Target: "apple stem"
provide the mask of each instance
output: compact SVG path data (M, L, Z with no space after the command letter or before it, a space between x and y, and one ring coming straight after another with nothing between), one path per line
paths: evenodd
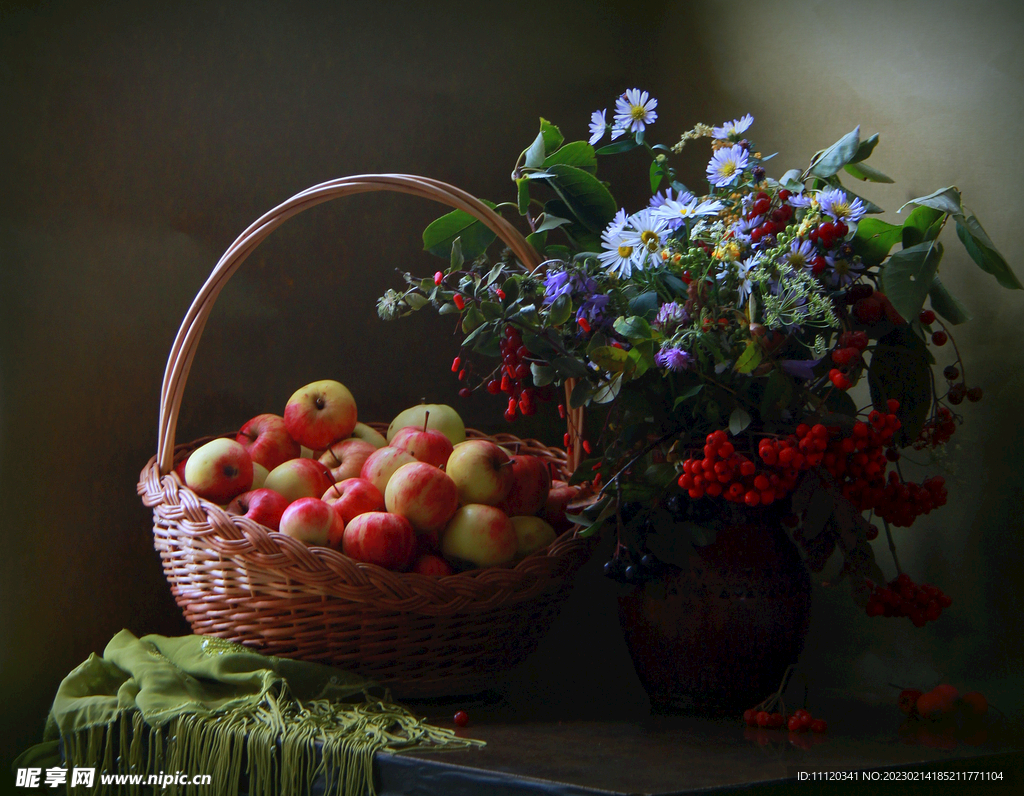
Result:
M332 488L335 492L339 498L342 498L343 496L338 487L336 482L332 484Z
M425 413L424 417L424 421L423 432L426 432L428 430L429 410L426 410Z
M502 462L497 465L497 468L499 468L512 465L514 463L512 459L511 458L507 460Z

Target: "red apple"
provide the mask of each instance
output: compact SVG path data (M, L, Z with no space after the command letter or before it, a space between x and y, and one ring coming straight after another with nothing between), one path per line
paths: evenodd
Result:
M512 471L508 454L496 444L488 440L474 439L458 445L449 457L445 470L455 483L458 489L460 504L482 504L494 506L505 499L512 487Z
M534 455L515 455L511 457L512 485L506 499L496 504L510 516L534 515L544 507L551 485L551 478L547 460Z
M482 567L508 565L514 558L518 548L518 539L512 522L506 514L496 507L479 504L469 504L459 508L446 527L441 538L441 551L447 560L469 566Z
M296 458L284 462L269 473L264 483L264 487L279 492L291 501L306 497L320 498L333 482L329 471L326 466L313 459L303 458Z
M573 524L566 516L568 505L575 499L579 492L579 487L564 485L553 487L549 492L544 505L538 515L548 523L559 533L569 530Z
M350 438L332 444L319 458L320 462L329 468L335 483L351 478L359 477L363 465L366 460L377 448L370 443L360 439Z
M227 504L235 497L251 488L253 477L252 458L241 444L226 438L218 438L205 444L193 452L188 458L184 472L186 485L199 496L219 504Z
M253 482L251 488L251 490L262 488L270 471L260 463L253 461Z
M253 461L262 465L269 471L286 461L299 456L300 445L288 434L283 417L272 414L260 414L250 420L241 428L236 437L236 441L243 445L248 451Z
M284 422L290 436L299 443L315 451L322 451L334 442L350 436L358 419L355 401L349 390L339 382L331 380L323 380L308 384L295 392L288 401L284 414Z
M440 431L427 428L425 419L423 428L405 427L396 432L390 443L391 446L409 451L418 461L433 465L440 468L445 466L453 450L452 442Z
M449 576L455 573L450 565L441 557L434 554L427 553L419 556L412 566L410 571L420 574L439 577Z
M344 523L331 506L318 498L304 497L291 502L283 513L280 522L280 532L296 539L308 545L326 546L333 532L340 538Z
M243 493L237 497L227 506L227 512L242 515L274 531L279 531L281 517L289 504L289 500L279 493L269 489L260 488Z
M415 532L407 519L399 515L385 512L371 512L357 515L345 528L343 535L342 552L355 560L373 564L394 570L403 570L409 565L415 548Z
M372 482L362 478L349 478L332 485L323 495L322 499L332 505L346 523L350 522L354 517L367 512L380 512L386 510L384 497Z
M387 484L384 494L385 504L388 511L406 517L417 532L437 532L444 528L458 507L458 491L454 481L443 471L434 465L417 461L402 465L393 474Z
M402 465L416 461L415 457L407 451L389 446L374 451L365 461L359 476L370 481L384 494L388 482L394 472Z

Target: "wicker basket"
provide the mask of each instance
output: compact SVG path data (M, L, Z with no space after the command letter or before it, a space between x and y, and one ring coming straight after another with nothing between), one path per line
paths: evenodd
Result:
M392 571L355 561L332 549L307 546L198 497L173 472L174 465L209 438L175 446L174 437L184 386L204 325L223 286L259 242L291 216L329 199L369 191L397 191L432 199L472 214L494 231L529 269L540 265L536 252L509 223L469 194L438 181L405 175L363 175L323 183L294 196L252 224L227 250L198 294L180 328L169 357L161 392L158 451L142 472L137 491L154 513L154 540L173 594L195 633L234 640L269 654L328 663L357 672L391 688L400 699L474 694L492 684L495 674L514 665L535 649L567 595L572 574L586 558L590 545L570 531L512 568L487 568L440 578ZM502 434L491 439L546 458L562 473L570 472L579 455L581 414L572 411L567 421L571 440L568 452Z

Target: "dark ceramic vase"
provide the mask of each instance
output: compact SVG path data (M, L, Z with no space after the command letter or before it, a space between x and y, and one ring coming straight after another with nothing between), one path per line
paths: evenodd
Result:
M810 605L810 578L793 544L782 531L775 516L740 514L718 531L714 543L694 549L684 567L665 565L659 577L640 585L619 598L620 623L639 678L650 697L653 712L710 715L736 715L758 703L778 688L787 667L798 659L808 628Z

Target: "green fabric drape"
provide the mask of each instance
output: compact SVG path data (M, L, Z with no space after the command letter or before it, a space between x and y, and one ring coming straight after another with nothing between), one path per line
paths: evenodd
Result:
M390 701L391 696L359 676L319 664L261 655L233 642L203 636L167 637L151 634L140 639L123 629L107 644L102 657L93 654L62 681L48 718L43 742L20 755L14 767L95 767L95 790L100 791L100 773L145 774L176 771L212 775L212 785L194 791L229 793L237 791L244 767L251 796L303 793L317 777L325 777L328 794L373 794L372 760L374 752L466 748L483 742L457 737L452 731L431 726ZM174 785L160 792L177 793Z

